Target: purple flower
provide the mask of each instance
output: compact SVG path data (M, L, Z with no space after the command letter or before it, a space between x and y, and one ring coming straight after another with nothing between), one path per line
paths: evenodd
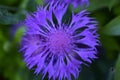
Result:
M31 15L28 15L26 21L25 19L26 27L26 33L23 37L21 42L22 46L21 51L25 52L24 53L24 60L29 68L30 69L34 67L36 75L37 74L42 73L43 77L42 76L43 80L47 73L48 75L48 80L52 79L53 80L57 80L55 79L62 80L62 79L67 80L65 79L71 80L72 75L73 75L75 79L79 76L79 73L81 69L81 64L93 63L92 62L92 60L96 59L97 52L96 47L99 43L98 38L98 34L96 33L97 29L96 24L97 26L97 22L92 18L87 16L90 13L85 10L82 11L76 14L72 13L71 18L72 19L67 20L63 20L63 16L65 15L67 8L64 3L59 4L59 3L54 4L52 3L52 4L47 6L43 8L38 7L37 11Z
M87 5L88 7L89 3L89 0L46 0L44 1L50 3L51 2L55 2L59 1L63 2L67 4L72 4L74 7Z

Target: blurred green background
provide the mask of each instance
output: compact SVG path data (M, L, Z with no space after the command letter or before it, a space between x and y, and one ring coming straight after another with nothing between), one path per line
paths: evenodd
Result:
M19 51L20 47L20 40L23 33L25 31L21 21L23 21L25 18L26 13L35 11L36 10L36 6L42 3L42 0L0 0L0 80L40 80L41 76L39 74L38 76L34 74L33 70L28 70L28 69L25 65L22 55ZM90 0L90 4L87 10L91 12L91 16L97 19L99 23L99 28L98 32L100 35L100 40L102 44L101 47L98 47L99 52L98 56L99 58L92 63L89 67L83 66L83 68L78 79L79 80L120 80L120 0ZM81 9L80 8L78 8L74 10L77 12Z

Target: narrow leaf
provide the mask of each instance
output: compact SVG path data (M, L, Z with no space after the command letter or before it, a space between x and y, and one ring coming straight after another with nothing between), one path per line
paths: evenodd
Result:
M119 36L120 34L120 16L117 17L111 21L104 27L102 31L103 31L103 33L108 35L115 36Z

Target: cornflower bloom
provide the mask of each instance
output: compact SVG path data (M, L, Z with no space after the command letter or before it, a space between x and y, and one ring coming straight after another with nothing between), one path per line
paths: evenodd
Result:
M52 3L50 4L45 7L38 7L37 11L32 14L33 15L28 15L25 21L26 25L26 32L24 36L22 37L21 48L22 46L21 51L25 52L24 53L24 60L29 68L29 69L33 68L35 69L35 73L37 74L41 73L42 74L42 78L43 80L45 76L48 75L48 80L52 79L53 80L62 80L62 79L66 80L71 80L72 78L71 79L72 75L75 79L79 76L79 72L81 71L81 65L84 64L92 63L92 60L96 59L97 51L96 46L99 45L98 34L96 33L97 29L97 22L92 18L87 15L90 13L85 10L82 11L76 14L73 11L69 17L71 19L64 18L65 15L67 11L67 7L66 4L58 2L59 3Z

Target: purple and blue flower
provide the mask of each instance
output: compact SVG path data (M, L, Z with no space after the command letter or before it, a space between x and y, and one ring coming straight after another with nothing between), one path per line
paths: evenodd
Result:
M50 4L43 8L44 7L38 7L37 11L35 12L31 15L27 15L27 17L25 21L26 27L26 32L24 36L22 38L21 47L21 51L23 51L24 55L24 60L29 68L30 69L34 68L36 74L42 73L43 77L42 75L43 80L47 73L48 75L48 79L57 80L55 79L62 80L62 79L67 80L65 79L71 80L71 77L74 76L75 80L79 75L79 73L82 68L81 67L82 64L92 63L92 59L93 60L97 58L97 51L96 46L99 45L99 39L98 41L99 35L96 33L97 29L97 21L93 19L94 18L88 16L89 14L90 13L85 10L81 11L80 12L76 14L73 11L69 20L63 20L63 16L66 14L67 8L66 4L62 3L52 3Z

